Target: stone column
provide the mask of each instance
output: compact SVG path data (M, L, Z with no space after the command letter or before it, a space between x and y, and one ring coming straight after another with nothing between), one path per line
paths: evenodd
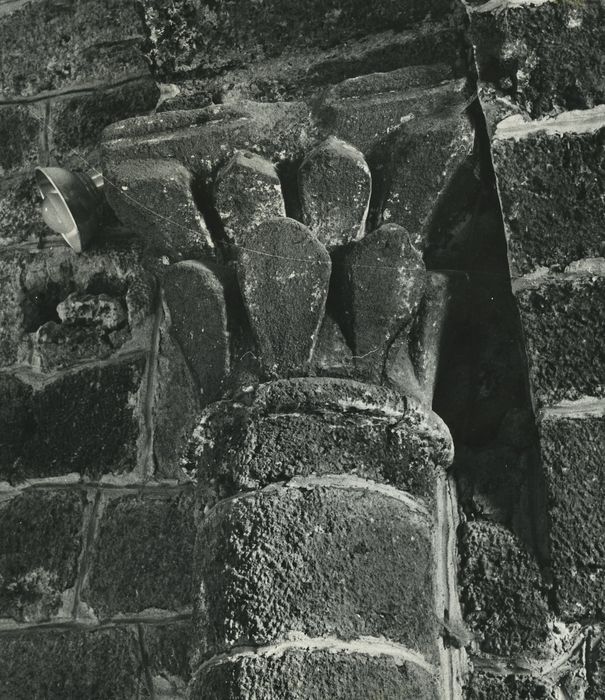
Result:
M441 525L436 506L438 488L453 454L449 431L439 417L417 401L387 389L349 380L325 378L300 378L264 383L239 402L217 402L207 410L197 433L200 520L196 551L197 587L194 674L190 698L436 698L441 697L443 602Z

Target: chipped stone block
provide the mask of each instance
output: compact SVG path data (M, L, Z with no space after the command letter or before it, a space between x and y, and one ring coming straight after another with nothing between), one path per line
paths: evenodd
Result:
M299 191L302 204L303 220L322 244L329 250L363 238L371 193L371 175L362 153L344 141L330 136L306 157L299 169Z
M92 630L28 630L1 636L0 641L0 655L4 662L0 666L0 696L7 698L46 698L50 700L102 700L108 698L119 700L129 700L137 696L142 687L143 670L136 630L128 627L117 627L112 629Z
M34 107L29 107L25 105L13 105L11 106L0 106L0 142L2 146L0 153L0 175L6 176L10 171L21 168L33 168L38 159L40 142L43 125L43 118Z
M218 273L218 268L195 261L186 261L170 266L163 277L163 289L166 302L170 315L170 329L197 381L201 402L205 405L218 398L224 389L224 383L230 368L231 359L226 300L226 279Z
M3 455L5 460L0 466L0 478L16 481L31 477L49 477L78 471L96 479L105 473L130 471L135 468L137 460L137 444L140 434L140 417L137 411L137 398L145 366L145 356L137 355L97 366L85 367L52 377L47 381L40 382L35 373L23 373L9 380L12 384L11 394L14 407L6 419L11 426L16 419L21 437Z
M202 669L189 687L191 700L244 700L251 697L278 697L282 700L320 699L328 696L336 700L349 700L353 698L366 698L370 700L399 700L403 698L413 698L417 700L435 700L439 697L437 681L434 674L411 662L397 659L384 655L371 656L360 652L340 651L336 648L327 650L292 649L279 654L241 655L223 659Z
M237 246L245 246L248 232L267 219L286 215L285 205L282 193L280 180L274 165L265 159L247 151L238 151L219 173L216 178L214 190L215 205L222 222L227 238Z
M57 490L29 490L0 505L0 617L11 617L22 622L38 622L47 620L56 615L61 607L63 592L75 585L78 559L83 542L83 515L84 511L83 494L77 491ZM66 609L64 615L70 615L71 611Z
M526 344L531 390L538 405L551 405L564 400L574 400L586 396L605 397L605 355L602 344L605 331L605 278L586 276L578 278L548 278L539 286L519 289L516 293Z
M213 256L214 246L210 234L193 198L193 176L187 169L174 160L143 160L113 162L106 172L108 183L105 189L108 202L122 223L137 233L146 244L159 252L167 252L178 258L186 257Z
M381 227L347 249L344 265L344 287L341 291L342 298L339 302L344 309L344 318L353 349L356 368L361 375L376 383L380 383L384 366L386 352L399 333L408 332L423 295L427 277L421 254L414 246L406 229L394 224L386 224Z
M48 4L38 5L34 3L25 4L0 22L0 45L6 48L0 70L0 92L4 97L31 96L44 92L79 87L96 83L116 82L136 75L147 74L149 69L141 50L145 37L144 27L134 5L116 0L86 0L80 3Z
M331 268L331 260L326 250L303 224L289 218L273 218L263 222L248 236L246 248L239 251L238 276L252 330L257 340L263 366L269 376L289 376L307 373L324 313Z
M192 623L187 621L155 625L143 624L141 630L143 643L148 659L149 674L157 697L172 697L185 699L187 687L191 675L189 662L193 632Z
M601 47L605 44L605 9L600 1L588 0L584 2L548 2L535 5L503 7L498 11L489 11L489 6L479 6L470 13L472 40L474 44L481 79L492 84L534 118L548 115L555 111L589 108L604 101L603 62Z
M40 327L49 322L57 323L61 321L57 308L72 292L80 299L87 294L97 298L97 303L105 295L113 298L127 312L127 325L111 330L100 330L101 335L113 336L105 339L114 351L120 349L124 351L149 347L150 319L154 294L154 281L139 263L140 251L130 246L106 248L100 247L78 256L64 245L37 250L5 252L0 258L0 275L3 283L0 288L0 366L31 363L31 337ZM96 355L85 354L84 349L72 344L74 359L94 359ZM46 347L47 352L60 358L61 352L58 344ZM87 352L95 353L95 342L91 343ZM92 323L89 331L97 324Z
M605 519L601 505L604 495L602 483L602 465L605 448L605 418L595 416L580 418L560 418L543 420L539 426L541 457L546 480L551 564L558 611L566 620L600 616L605 609L605 553L603 546Z
M600 146L605 135L605 128L593 133L570 133L553 135L543 132L531 133L522 138L497 138L491 146L508 234L509 253L513 274L519 276L546 267L562 270L569 264L582 258L597 257L605 254L605 246L602 233L602 212L605 184L601 175L603 164Z
M155 82L150 78L143 78L116 88L98 89L91 93L85 93L56 100L52 103L50 115L49 144L50 152L54 158L61 158L75 149L84 149L99 143L103 129L111 123L151 111L155 106L159 97L159 90Z
M337 637L346 641L363 636L384 637L432 657L436 654L437 620L434 613L432 536L430 519L399 500L364 488L347 488L346 479L340 488L319 483L292 482L288 487L271 486L259 492L218 503L200 524L196 547L200 581L196 602L197 643L201 659L233 646L274 644L297 632L312 637Z
M507 529L499 525L482 521L472 521L465 524L460 540L461 574L461 598L466 624L470 627L481 650L499 656L512 656L524 654L533 657L547 656L549 651L549 611L546 596L546 587L536 561L521 542Z
M200 485L198 496L209 506L219 498L229 497L241 491L261 488L272 482L297 476L336 474L350 474L393 485L419 496L431 499L437 478L452 461L451 439L446 427L437 416L411 398L401 401L401 395L390 390L346 380L320 378L280 381L260 386L253 400L248 400L249 408L225 402L208 409L196 429L189 450L188 465L197 475Z
M555 685L546 680L540 680L529 675L517 674L495 674L479 671L474 671L467 680L464 690L464 696L465 700L520 700L532 700L537 697L546 700L555 700L559 697Z
M136 613L146 609L178 610L191 603L191 571L195 531L193 521L193 499L187 493L170 497L151 495L147 497L124 496L109 500L102 510L87 583L81 596L102 620L121 613Z

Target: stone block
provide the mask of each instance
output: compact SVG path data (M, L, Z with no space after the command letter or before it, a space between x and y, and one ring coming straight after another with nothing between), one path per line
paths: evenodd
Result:
M140 433L140 418L137 407L137 397L145 366L145 356L137 356L68 372L41 383L35 373L22 374L9 380L11 399L14 407L4 418L10 427L16 421L22 439L3 454L5 460L0 466L0 478L17 481L33 477L49 477L78 471L95 479L108 472L121 472L134 469L137 461L137 443Z
M439 625L434 612L432 526L428 517L398 499L342 479L342 488L333 487L338 481L309 480L283 487L271 486L262 491L219 503L201 522L196 545L196 565L200 578L196 603L196 642L202 659L234 646L264 645L281 641L298 632L311 637L336 637L345 641L364 636L383 637L434 658Z
M78 559L83 542L83 526L84 500L82 492L62 490L34 490L27 491L0 505L0 617L11 617L22 622L38 622L50 619L58 613L61 606L63 592L75 585Z
M335 700L349 700L354 697L366 700L400 700L407 697L416 700L436 700L439 696L435 675L411 662L380 655L374 656L346 651L293 649L276 655L264 654L237 655L208 665L196 676L190 687L191 700L244 700L252 697L275 698L282 700L322 700L328 697Z
M190 679L190 658L193 629L190 621L184 621L153 625L145 624L141 627L142 642L147 655L149 672L156 697L179 698L185 698L187 686Z
M453 449L448 430L440 419L413 399L403 399L396 392L352 381L333 379L277 381L260 387L249 409L226 402L209 409L194 433L187 462L190 469L195 472L200 483L199 497L209 504L244 490L261 488L273 482L298 476L341 474L349 474L392 485L428 499L432 498L437 477L452 463Z
M0 45L6 47L0 72L0 94L5 97L31 96L44 92L73 88L92 84L116 82L137 75L148 73L148 67L141 50L145 35L141 20L133 5L116 0L86 0L80 3L46 4L27 3L0 21Z
M592 133L568 133L552 135L544 132L531 133L522 138L496 139L492 145L492 154L497 176L508 237L509 254L513 275L523 275L544 267L561 270L578 259L605 256L605 246L602 233L602 205L605 194L605 183L601 175L603 167L602 145L605 135L605 128Z
M26 171L4 179L0 183L0 247L14 243L37 240L49 231L40 214L40 200L31 171Z
M51 105L49 128L49 146L51 154L54 158L60 158L74 149L85 149L96 145L100 142L103 129L111 123L151 111L155 106L159 97L159 90L155 82L150 78L143 78L115 88L98 89L93 92L57 99Z
M146 609L177 610L191 604L191 571L195 531L193 521L193 500L187 493L173 496L124 496L109 500L102 510L87 585L81 596L102 620L122 613L136 613Z
M303 224L293 219L283 217L266 220L249 233L246 247L239 250L237 271L239 282L251 327L258 344L262 366L268 376L289 376L304 374L308 371L325 309L331 270L331 259L326 249Z
M529 675L501 674L491 674L486 672L476 671L470 675L464 688L465 700L520 700L532 700L537 697L546 700L555 700L559 695L555 686L547 680L540 680Z
M107 166L105 173L107 177L106 196L108 202L122 223L133 230L154 251L168 253L176 259L214 255L214 244L201 214L196 207L193 194L193 176L185 167L173 160L158 160L119 161Z
M324 246L330 250L364 237L371 192L371 175L362 153L344 141L331 137L322 143L307 156L301 165L298 173L299 187L304 222Z
M170 332L178 344L196 380L201 403L205 405L219 398L224 389L225 381L231 365L231 357L226 298L228 281L218 268L195 261L185 261L173 265L167 269L163 279L164 296L170 315Z
M605 9L599 0L588 0L584 2L546 2L538 5L499 7L497 11L490 11L489 3L477 6L470 14L472 40L475 46L480 77L484 81L491 83L534 118L548 115L555 111L589 108L605 100L605 86L603 82L603 58L601 48L605 42Z
M107 700L129 700L137 696L142 687L143 670L136 631L125 626L111 629L93 630L28 630L0 637L0 656L4 662L0 666L0 697L15 699L44 698L48 700Z
M344 282L340 303L344 308L344 323L353 349L355 366L362 377L377 384L381 382L386 355L396 337L400 334L408 335L410 326L416 316L426 285L426 272L421 253L413 244L408 231L395 224L385 224L347 248L343 266Z
M585 276L578 278L545 279L539 286L519 289L516 294L525 338L531 390L538 405L552 405L564 400L574 400L586 396L605 397L605 354L601 343L605 333L605 278Z
M542 464L545 474L547 495L551 564L558 611L566 620L600 616L605 612L605 550L603 545L605 533L605 517L601 504L605 494L602 482L602 466L605 449L605 418L595 416L580 418L560 418L543 420L539 426Z
M23 105L13 105L9 106L0 106L0 141L3 145L0 154L0 175L5 176L11 171L22 168L32 168L38 163L41 135L43 128L43 118L36 108Z
M235 3L223 0L210 7L201 7L191 0L179 0L170 8L158 0L145 0L144 4L146 22L152 35L158 37L150 54L164 76L202 68L209 74L220 72L233 65L245 66L258 60L290 53L292 49L306 49L329 48L357 37L388 30L400 30L426 20L437 20L448 16L451 8L447 0L411 0L401 3L391 0L382 0L369 7L360 0L330 0L319 6L302 3L297 5L285 0L269 0L260 7L251 0Z
M282 193L281 183L275 166L265 159L248 151L238 151L218 174L215 182L214 191L215 206L222 222L226 236L237 247L246 245L247 234L265 220L286 215L285 203Z
M482 651L500 656L528 655L534 658L549 655L549 624L550 619L546 594L546 587L535 559L512 533L502 526L482 521L470 521L463 528L460 543L461 570L460 574L461 598L465 619Z
M156 398L153 409L154 415L153 447L156 464L156 478L178 478L183 475L180 460L196 422L199 411L199 392L192 374L181 351L164 326L160 332L160 337L156 383Z

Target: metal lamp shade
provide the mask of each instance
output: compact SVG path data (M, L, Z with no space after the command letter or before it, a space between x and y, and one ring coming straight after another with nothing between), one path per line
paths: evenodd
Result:
M43 198L42 209L43 219L50 228L61 235L72 249L80 254L90 242L99 224L103 200L102 194L103 180L101 174L92 177L80 172L72 172L62 168L53 167L45 168L37 167L35 171L36 182Z

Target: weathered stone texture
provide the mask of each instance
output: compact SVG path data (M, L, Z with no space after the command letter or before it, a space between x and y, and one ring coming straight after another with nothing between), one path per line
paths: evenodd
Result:
M555 404L563 400L574 400L586 396L605 397L605 352L602 340L605 335L605 278L585 276L578 278L545 280L540 286L517 291L516 295L524 331L529 369L529 377L533 395L539 405Z
M32 167L37 164L43 120L40 113L33 107L18 105L12 106L0 106L0 142L2 146L0 153L0 174L5 175L14 169Z
M10 617L23 622L37 622L46 620L57 614L62 602L62 593L75 585L77 562L82 545L84 504L82 494L74 491L30 490L0 505L0 617Z
M202 521L196 545L196 566L201 579L196 604L196 636L201 658L236 645L260 645L283 640L288 633L297 631L312 637L336 636L347 641L364 635L384 637L433 656L437 637L437 621L433 611L433 559L430 521L399 500L361 488L334 488L320 483L293 487L269 487L254 494L218 504Z
M199 497L207 504L245 490L260 488L281 479L314 474L349 474L391 484L422 497L432 498L436 480L452 459L451 439L445 426L438 417L411 399L404 401L395 392L354 382L329 379L310 379L261 385L250 407L235 406L231 403L217 404L204 415L191 441L188 468L196 471L200 484Z
M184 166L173 160L158 159L142 161L121 160L108 164L105 171L108 182L106 189L107 200L121 221L139 235L146 245L159 252L166 252L179 259L186 257L213 256L214 245L202 216L195 204L193 193L193 176Z
M582 2L548 2L535 6L502 8L502 11L483 11L480 5L471 15L472 40L476 48L480 76L482 80L492 83L507 96L512 98L534 118L556 111L588 108L605 100L604 65L602 47L605 43L605 8L600 0L586 0Z
M602 473L605 448L605 417L586 417L582 418L563 418L544 420L540 426L540 440L542 461L546 480L550 542L550 552L558 612L566 619L577 619L602 615L605 611L605 550L603 545L605 532L605 517L601 503L605 496Z
M522 654L540 657L548 654L549 613L546 595L546 587L535 559L508 529L488 522L472 521L464 526L460 540L461 574L461 598L466 622L470 627L481 650L485 652L502 656L514 656Z
M43 698L47 700L108 700L131 700L141 689L142 667L137 636L133 629L118 628L94 631L78 630L63 631L55 629L40 631L29 631L0 636L0 697L21 700Z
M275 57L294 48L328 48L358 37L386 30L400 30L425 20L437 20L446 17L451 10L448 0L408 0L402 3L394 0L381 0L370 7L361 0L330 0L319 5L312 3L293 3L288 0L271 0L259 6L251 0L237 2L222 0L211 6L197 4L191 0L180 0L169 8L157 0L145 0L143 4L147 24L155 40L149 55L163 75L202 69L212 74L232 66L245 66L264 58Z
M269 161L248 151L238 151L228 163L219 172L215 181L214 192L215 205L222 222L226 237L236 246L246 246L248 233L267 219L287 215L280 180L275 166Z
M505 219L508 229L508 242L513 274L520 275L532 272L543 266L560 270L576 260L605 255L605 243L602 230L603 199L605 195L605 128L593 133L549 136L543 132L529 135L524 138L494 140L493 155Z
M544 700L555 700L559 696L554 685L547 681L539 680L528 675L494 674L479 672L474 672L467 681L465 688L465 700L524 700L533 700L537 698Z
M325 308L331 269L331 260L325 248L304 225L291 218L274 218L266 220L248 234L246 247L239 250L238 259L238 278L252 330L258 342L261 363L269 376L286 376L307 373Z
M195 530L193 520L193 499L185 494L171 497L149 497L125 496L110 500L102 511L87 587L82 596L102 620L120 613L135 613L149 608L175 610L187 606L191 601L191 571Z
M29 171L1 180L0 185L0 246L36 239L45 234L48 230L39 213L39 196L36 190L33 173Z
M318 239L329 250L362 238L365 233L365 226L371 191L371 175L362 153L344 141L330 137L309 154L300 166L298 175L300 196L302 204L303 220Z
M354 697L366 700L399 700L406 698L417 700L436 700L439 696L435 676L412 663L393 659L387 656L370 656L360 653L316 650L312 652L303 650L291 650L275 656L237 656L211 665L203 669L191 684L191 700L246 700L251 697L276 698L283 700L323 700L328 697L335 700L349 700Z
M43 477L78 472L97 478L106 473L132 470L136 465L137 448L140 426L136 410L137 398L145 365L144 357L139 356L60 375L47 382L39 384L34 374L25 375L26 382L16 378L8 378L11 404L2 413L2 418L6 423L3 429L16 429L17 436L3 455L4 461L0 465L0 477L12 481L19 481L28 477Z
M226 299L226 291L227 279L215 268L196 261L186 261L171 266L166 272L163 279L164 296L170 315L170 331L180 347L187 362L197 381L199 395L203 406L219 398L224 388L224 384L230 368L231 358Z
M26 3L15 12L0 19L0 44L5 48L0 73L0 93L5 97L36 95L41 92L112 81L147 73L148 67L140 48L145 38L144 28L134 5L116 0L85 0L77 3L42 3Z
M157 698L186 698L186 692L187 684L190 679L190 658L192 637L192 624L188 621L152 625L146 624L141 627L142 642L147 655L149 674Z

